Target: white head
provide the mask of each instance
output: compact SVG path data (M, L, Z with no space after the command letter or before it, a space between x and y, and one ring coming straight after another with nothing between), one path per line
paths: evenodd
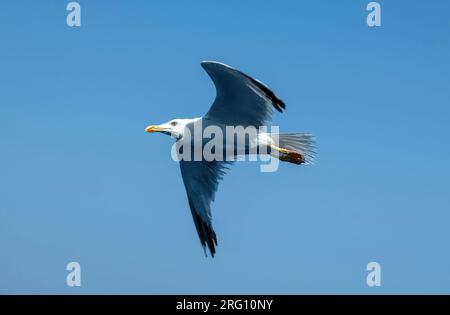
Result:
M147 127L146 127L145 131L150 133L157 132L163 133L171 136L177 139L179 139L183 136L185 128L188 123L192 121L192 119L174 119L166 123L159 125L151 125Z

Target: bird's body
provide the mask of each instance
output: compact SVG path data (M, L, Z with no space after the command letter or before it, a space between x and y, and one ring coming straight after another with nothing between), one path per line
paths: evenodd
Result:
M191 146L192 159L194 159L193 155L195 144L195 137L192 137L196 132L203 135L211 128L217 131L219 131L212 134L217 137L217 132L221 135L220 139L215 141L220 141L221 152L215 152L216 156L228 157L237 159L240 157L251 154L253 152L258 152L263 150L267 150L267 154L270 154L272 145L276 144L276 139L273 139L270 133L262 132L255 128L241 128L242 132L246 132L247 136L242 138L242 141L237 141L236 137L236 133L240 131L233 126L228 126L216 120L206 117L199 117L201 118L185 119L184 122L184 130L182 136L177 137L177 142L182 143L187 146ZM207 137L197 137L202 141L198 145L202 152L211 140L211 139ZM188 139L185 139L184 137L186 133L192 136Z
M201 243L204 249L208 248L213 257L217 243L217 238L212 225L211 204L214 200L218 185L229 165L239 158L250 154L275 156L278 160L299 164L311 161L314 154L313 139L311 135L302 133L268 133L264 127L270 120L273 109L282 112L286 105L268 88L262 83L241 72L221 63L215 62L201 62L204 68L210 76L216 87L217 93L215 101L204 117L189 119L176 119L162 125L146 127L147 132L160 132L170 135L176 139L176 152L188 198L190 208Z

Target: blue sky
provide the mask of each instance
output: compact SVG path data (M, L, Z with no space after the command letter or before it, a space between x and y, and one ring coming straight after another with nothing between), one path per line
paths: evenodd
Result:
M382 27L370 29L366 24L366 1L81 1L82 27L70 29L66 24L66 1L36 1L3 1L0 6L0 253L0 293L167 293L172 294L283 293L450 293L450 254L448 250L450 214L449 169L450 97L450 26L448 1L382 1ZM203 116L216 95L212 83L199 64L204 59L225 62L265 82L287 103L287 110L273 118L283 131L307 131L316 135L319 155L316 165L303 167L285 164L275 173L259 173L259 163L237 163L222 181L213 209L219 244L216 259L205 258L198 241L178 167L170 157L171 138L161 135L148 135L143 130L146 125L165 122L173 118ZM82 269L82 286L70 288L65 284L67 262L78 261ZM366 266L371 260L382 264L382 287L366 286Z

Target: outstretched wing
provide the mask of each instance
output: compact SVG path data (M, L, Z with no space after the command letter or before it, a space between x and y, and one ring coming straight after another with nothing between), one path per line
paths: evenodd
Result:
M210 76L215 85L217 94L214 103L204 117L232 126L261 126L270 120L274 108L280 112L285 108L284 102L277 97L268 87L261 82L239 71L219 62L214 62L206 61L201 63L202 66Z
M217 241L216 235L212 226L211 203L214 199L219 183L225 173L227 162L211 161L212 162L202 161L187 161L181 160L180 163L181 172L188 198L189 204L194 221L201 242L206 255L206 245L214 258Z

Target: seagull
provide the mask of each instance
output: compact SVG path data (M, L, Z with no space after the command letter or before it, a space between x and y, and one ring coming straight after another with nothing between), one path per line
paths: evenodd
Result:
M259 128L270 123L274 108L277 112L282 112L286 107L285 103L274 94L266 85L246 74L223 63L212 61L202 61L201 65L213 81L216 89L216 97L208 112L203 117L190 119L175 119L160 125L151 125L145 128L145 131L150 133L159 132L175 138L177 144L187 143L192 145L196 140L186 136L191 135L198 126L203 130L210 126L217 126L222 130L230 126L235 127L240 126L244 128L251 127ZM228 160L214 160L201 158L199 159L180 159L179 163L190 209L200 242L207 257L207 248L213 258L216 253L217 239L212 223L211 204L214 200L219 183L232 161ZM289 162L297 165L312 163L315 154L314 138L310 133L275 133L257 132L253 137L245 142L238 153L237 144L231 147L226 145L221 149L227 153L232 152L233 157L239 155L250 155L252 149L266 148L266 153L276 157L281 161ZM205 142L203 139L200 143L204 146Z

